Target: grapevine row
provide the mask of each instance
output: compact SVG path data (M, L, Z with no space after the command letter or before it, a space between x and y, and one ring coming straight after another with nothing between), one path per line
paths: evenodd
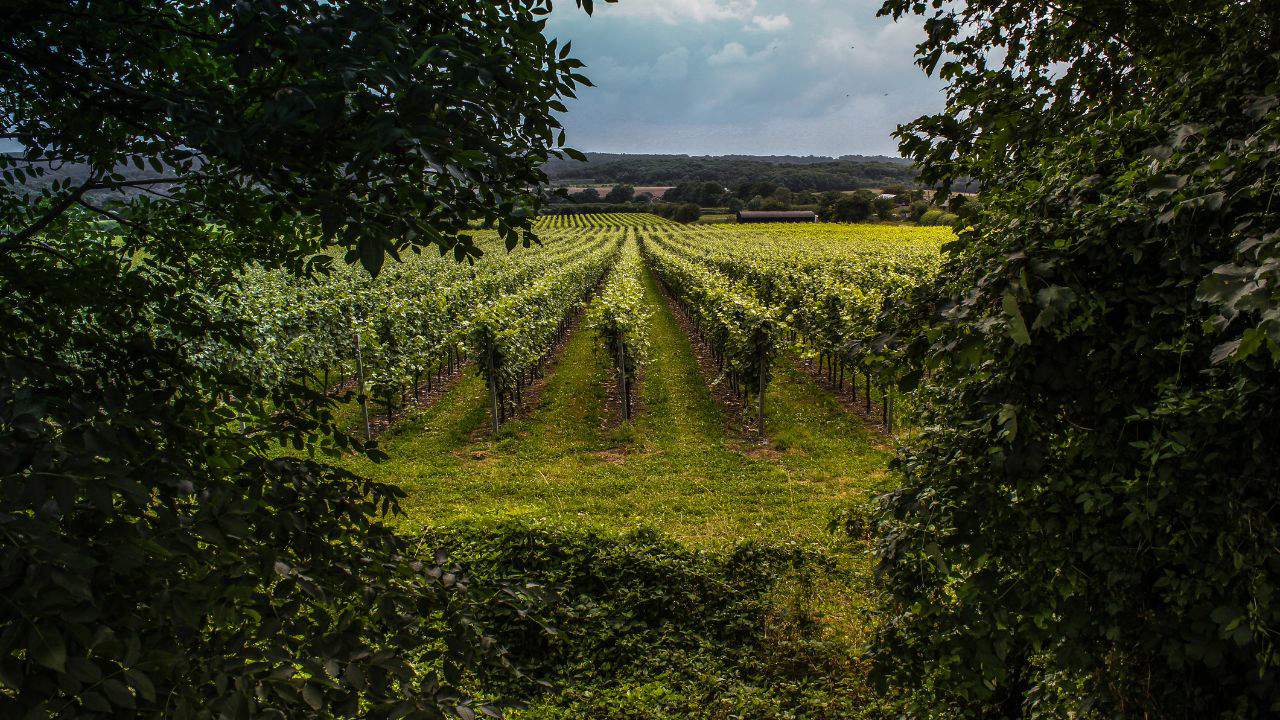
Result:
M664 286L686 313L695 329L712 350L720 372L724 374L734 395L743 401L744 414L748 405L754 402L758 420L763 431L765 393L771 377L771 364L777 353L783 327L775 313L757 300L749 289L708 265L696 262L670 249L652 233L647 235L641 247L645 258Z
M661 228L680 228L678 223L655 215L644 213L603 213L601 214L582 214L548 215L540 217L535 227L538 232L546 230L621 228L650 229Z
M563 337L572 314L594 289L617 256L618 244L615 236L603 232L584 252L572 261L540 277L528 289L501 297L479 309L470 325L469 342L489 390L494 432L524 402L523 391L541 374L544 361L559 339Z
M541 249L505 254L495 234L482 232L477 239L487 256L473 265L459 264L451 259L427 255L409 256L401 263L390 263L376 279L359 269L337 261L330 275L304 281L284 272L251 270L241 277L239 296L227 299L220 307L227 319L243 323L251 330L249 348L205 348L206 362L239 363L270 387L291 381L311 382L327 392L348 378L356 379L362 405L371 398L390 416L425 387L428 393L441 377L451 374L468 355L472 322L483 308L606 244L600 234L582 230L548 234Z
M354 378L362 402L369 397L390 416L425 386L428 393L467 358L474 359L488 386L495 427L515 410L578 306L608 277L587 318L602 339L617 369L624 416L630 418L636 365L644 356L647 314L643 299L643 264L649 265L711 348L730 389L763 418L763 402L774 356L788 343L816 361L841 391L848 371L864 373L869 411L872 376L879 380L888 425L890 371L867 349L884 303L911 289L937 269L939 245L949 237L937 229L815 225L743 226L684 226L637 213L545 217L538 222L543 247L506 254L495 233L478 232L476 240L486 255L472 266L425 254L388 265L377 279L337 261L330 273L315 281L301 281L283 272L248 271L243 276L239 295L220 304L228 320L248 324L252 341L248 348L204 348L207 362L238 362L268 385L300 380L330 391Z
M684 262L719 274L767 309L798 348L817 359L820 373L825 369L829 381L843 392L847 373L857 398L857 372L864 373L864 399L870 413L873 379L879 380L882 412L886 426L891 426L893 371L868 350L883 303L909 290L936 270L939 244L947 238L931 228L874 228L874 235L856 226L778 226L750 228L713 226L652 234L655 246Z
M624 419L630 420L632 416L634 379L638 365L644 361L648 353L648 324L650 313L644 303L643 268L634 230L627 230L618 260L610 274L600 295L592 304L588 313L588 324L602 341L618 375L619 397Z

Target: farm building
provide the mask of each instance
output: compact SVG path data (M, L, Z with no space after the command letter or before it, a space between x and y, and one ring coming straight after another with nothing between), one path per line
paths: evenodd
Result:
M818 222L817 213L810 211L739 211L736 219L740 223L768 223L791 222Z

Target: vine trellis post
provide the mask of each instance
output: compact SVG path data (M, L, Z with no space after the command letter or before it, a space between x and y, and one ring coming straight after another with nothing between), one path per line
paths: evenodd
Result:
M354 334L355 346L355 355L357 370L358 392L358 399L362 409L366 440L368 442L372 441L371 425L366 392L361 339L358 327Z
M625 344L622 339L620 334L617 341L618 347L618 362L620 381L620 387L624 420L631 420L631 405L627 377L626 350Z
M491 343L488 352L488 358L490 397L491 403L492 427L495 437L499 431L501 420L499 413L499 405L497 385L497 376L496 369L494 365L494 350Z
M762 356L759 363L758 390L758 409L760 432L763 436L765 432L765 402L767 375L768 368L764 357Z

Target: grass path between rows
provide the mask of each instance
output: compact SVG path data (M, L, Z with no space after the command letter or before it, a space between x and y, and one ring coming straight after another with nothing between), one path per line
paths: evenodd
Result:
M570 339L536 406L493 438L487 433L486 394L482 379L467 377L431 407L400 423L382 437L382 446L392 459L379 465L355 459L348 464L361 474L396 484L406 490L407 527L508 518L537 519L613 533L648 525L686 542L712 547L747 539L828 542L827 527L834 509L891 483L883 440L868 431L810 379L783 360L768 394L767 448L738 438L705 384L690 345L661 298L652 275L646 274L646 300L654 312L650 328L652 355L640 386L640 413L631 424L613 428L606 417L604 379L611 369L592 333L580 329Z

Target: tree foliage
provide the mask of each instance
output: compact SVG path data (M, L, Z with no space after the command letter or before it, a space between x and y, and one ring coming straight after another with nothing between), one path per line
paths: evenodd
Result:
M695 222L701 218L701 208L693 203L658 203L650 207L648 211L660 217L671 219L679 223L687 224Z
M266 252L285 229L302 222L327 241L345 245L375 274L386 253L427 243L473 255L473 246L454 234L478 220L497 224L505 235L531 226L528 187L546 181L540 167L564 142L553 114L586 78L576 72L582 64L543 34L547 0L515 0L493 3L367 1L334 5L315 1L190 3L172 0L118 1L78 5L52 0L31 0L5 10L6 37L0 40L4 106L3 135L25 146L24 158L3 161L19 181L41 161L87 163L93 170L83 182L43 188L49 206L9 205L16 240L27 238L93 191L164 184L174 196L188 197L199 222L218 222L250 232ZM119 167L128 164L154 171L151 179L124 178Z
M7 4L0 16L0 136L23 145L21 154L0 159L0 357L0 715L7 717L472 717L485 711L458 689L484 658L502 664L504 656L473 622L465 588L441 557L381 524L400 493L316 462L320 454L366 450L334 429L330 400L296 381L267 383L253 373L193 361L200 346L245 346L251 336L240 322L210 312L246 265L321 271L331 257L316 251L336 244L376 275L386 255L429 246L464 257L476 250L462 230L477 221L495 225L510 247L530 228L541 166L564 142L552 114L584 79L567 50L542 35L550 1L526 0L493 3L287 0L280 2L141 0L79 3L32 0ZM67 163L86 169L50 183L40 180ZM278 458L282 444L309 451L311 459Z
M636 192L634 186L625 184L618 184L611 188L607 194L602 198L605 203L622 204L632 202L635 197Z
M851 222L856 223L868 220L877 213L877 194L867 190L861 190L856 192L848 193L829 192L823 194L817 198L817 211L821 220L833 222Z
M929 184L972 178L983 187L978 200L961 208L964 229L937 282L894 328L923 379L923 431L901 454L906 485L883 503L878 562L894 603L877 647L881 665L917 688L929 712L977 717L1261 717L1279 710L1280 487L1274 480L1280 439L1276 264L1280 249L1280 206L1275 201L1280 140L1280 13L1268 2L1162 2L977 0L960 5L888 0L882 15L927 14L918 62L949 83L947 109L904 126L898 136Z

